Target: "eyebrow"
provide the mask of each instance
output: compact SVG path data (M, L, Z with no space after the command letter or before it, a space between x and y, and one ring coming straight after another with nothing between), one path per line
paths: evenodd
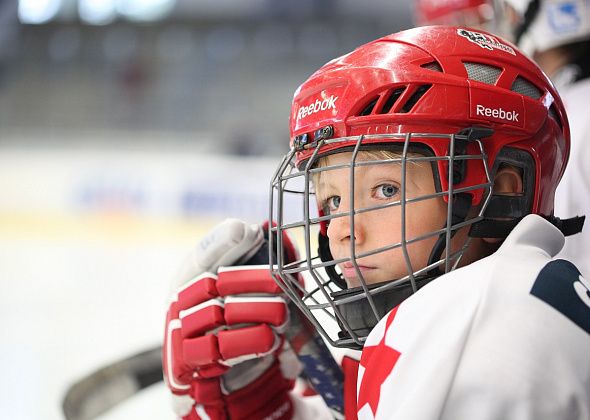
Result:
M321 201L328 197L326 191L331 189L332 190L336 189L336 188L332 183L328 183L324 181L320 181L318 185L315 186L316 197Z

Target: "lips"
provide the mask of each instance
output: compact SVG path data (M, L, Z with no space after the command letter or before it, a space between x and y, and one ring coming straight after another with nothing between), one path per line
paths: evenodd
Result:
M349 279L358 277L358 273L357 270L352 262L347 262L342 264L341 265L342 274L345 278ZM375 267L368 266L362 265L357 263L359 270L363 275L368 272L375 269Z

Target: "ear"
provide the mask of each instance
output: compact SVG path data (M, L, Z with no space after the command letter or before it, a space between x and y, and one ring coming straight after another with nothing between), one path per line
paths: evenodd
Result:
M493 195L518 195L523 193L523 180L520 170L512 166L506 165L501 165L499 169L498 169L494 178ZM497 244L503 240L499 238L482 238L485 243L492 244Z
M523 193L523 182L520 170L512 166L502 165L498 170L494 178L493 194L498 195L517 195Z

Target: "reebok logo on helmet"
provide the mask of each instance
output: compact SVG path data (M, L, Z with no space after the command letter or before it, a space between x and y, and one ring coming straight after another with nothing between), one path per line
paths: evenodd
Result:
M320 111L331 109L336 110L335 104L339 96L330 95L329 97L322 99L324 100L316 99L314 102L307 106L303 106L299 108L297 116L297 121L308 116L316 113Z
M491 108L478 104L476 106L476 115L481 116L487 117L491 117L512 122L519 122L519 113L515 111L507 111L501 108Z
M504 124L508 124L520 127L524 127L527 120L527 114L523 102L523 97L519 95L506 95L498 91L493 92L487 89L481 89L472 86L470 90L470 117L476 119L497 122Z

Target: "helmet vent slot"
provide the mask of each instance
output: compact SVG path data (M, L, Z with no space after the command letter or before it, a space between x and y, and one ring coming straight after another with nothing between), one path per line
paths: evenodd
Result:
M400 113L408 113L414 106L424 95L428 91L432 85L428 83L427 85L423 85L417 88L416 90L401 108Z
M554 105L551 105L548 111L549 116L555 120L561 129L563 129L563 125L561 119L558 114L556 110Z
M443 72L442 68L438 62L437 61L434 61L421 65L421 67L426 69L429 70L439 72Z
M389 96L383 106L379 113L384 114L388 113L399 98L404 91L405 91L406 87L399 87L401 88L394 89Z
M502 70L500 68L480 63L470 62L463 62L464 66L467 72L469 79L477 81L491 85L495 85Z
M379 98L377 97L370 101L360 113L359 116L366 116L371 114Z
M532 98L536 100L542 96L542 92L535 86L532 83L520 76L518 76L513 83L510 90L521 94L528 97Z

